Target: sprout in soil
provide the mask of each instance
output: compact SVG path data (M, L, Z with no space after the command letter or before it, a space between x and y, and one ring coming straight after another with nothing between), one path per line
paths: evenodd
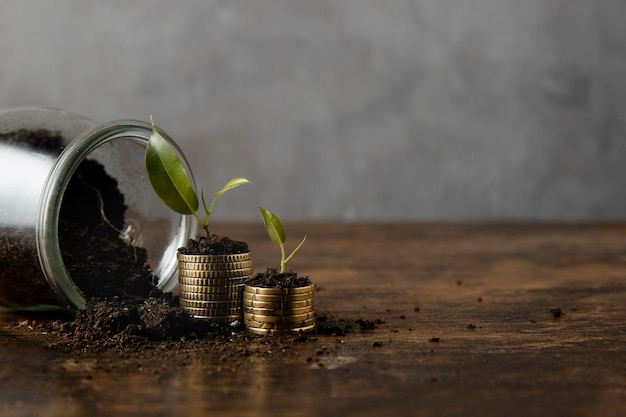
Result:
M307 238L306 234L298 245L288 257L285 257L284 243L286 239L286 232L281 222L275 214L266 209L259 207L264 223L267 232L271 240L280 247L281 253L280 274L284 273L287 264L299 250Z
M179 214L195 216L204 231L209 235L209 219L216 201L224 192L242 185L252 183L244 178L234 178L228 181L214 196L210 204L207 208L203 192L201 192L201 200L204 211L204 219L198 214L199 206L198 197L187 171L170 144L160 135L155 126L151 115L152 131L146 151L145 160L146 171L151 184L158 197L171 209Z

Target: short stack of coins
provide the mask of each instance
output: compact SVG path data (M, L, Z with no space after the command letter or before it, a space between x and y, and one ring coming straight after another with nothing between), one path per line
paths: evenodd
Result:
M243 308L244 322L249 332L262 335L298 333L306 333L314 330L316 321L313 303L315 285L293 288L264 288L246 285L243 292Z
M253 267L251 253L223 255L193 255L177 254L179 279L179 287L180 305L194 318L209 319L217 322L230 323L237 320L241 321L242 303L242 294L244 282L253 275Z

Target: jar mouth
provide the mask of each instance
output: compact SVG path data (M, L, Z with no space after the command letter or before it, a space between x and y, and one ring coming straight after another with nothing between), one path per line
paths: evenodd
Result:
M130 143L144 150L152 132L152 127L145 122L130 120L120 120L97 125L85 131L75 138L61 153L46 180L41 197L36 228L36 243L42 270L48 283L63 300L67 308L75 311L87 309L87 298L85 293L71 277L63 258L60 241L59 226L62 203L69 183L81 164L105 145L117 143ZM163 291L172 291L177 283L177 271L175 257L176 249L183 245L195 229L195 219L190 216L175 215L171 211L171 234L174 238L169 240L155 270L160 278L156 286ZM160 132L170 143L189 172L186 160L177 146L165 133ZM145 180L143 163L140 167L135 167L137 180ZM130 181L130 186L134 187L141 186ZM152 224L145 227L156 227Z

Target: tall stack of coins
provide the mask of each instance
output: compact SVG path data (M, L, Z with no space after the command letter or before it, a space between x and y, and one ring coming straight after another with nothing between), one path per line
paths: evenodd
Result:
M309 332L315 329L315 315L313 303L314 285L294 288L264 288L245 285L243 293L243 308L244 322L249 332L262 335L273 334L281 334Z
M249 279L253 273L253 268L251 254L247 253L224 255L191 255L177 254L179 278L180 304L192 317L228 323L241 319L242 305L242 293L245 280Z

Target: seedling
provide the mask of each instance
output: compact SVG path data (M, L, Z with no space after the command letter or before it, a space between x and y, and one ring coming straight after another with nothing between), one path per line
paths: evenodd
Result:
M207 207L203 192L200 193L200 199L204 212L204 219L199 216L199 199L190 177L181 161L172 147L157 131L151 115L152 133L146 150L145 159L146 171L151 184L159 198L172 210L183 215L193 215L197 220L208 236L209 232L209 219L218 198L227 191L245 184L253 184L248 180L240 177L229 180L213 197L211 204Z
M271 240L280 247L281 253L280 274L284 273L288 263L299 250L307 238L306 234L298 245L288 257L285 257L285 252L284 243L286 239L286 232L281 222L277 216L269 210L259 207L264 223L267 232Z

